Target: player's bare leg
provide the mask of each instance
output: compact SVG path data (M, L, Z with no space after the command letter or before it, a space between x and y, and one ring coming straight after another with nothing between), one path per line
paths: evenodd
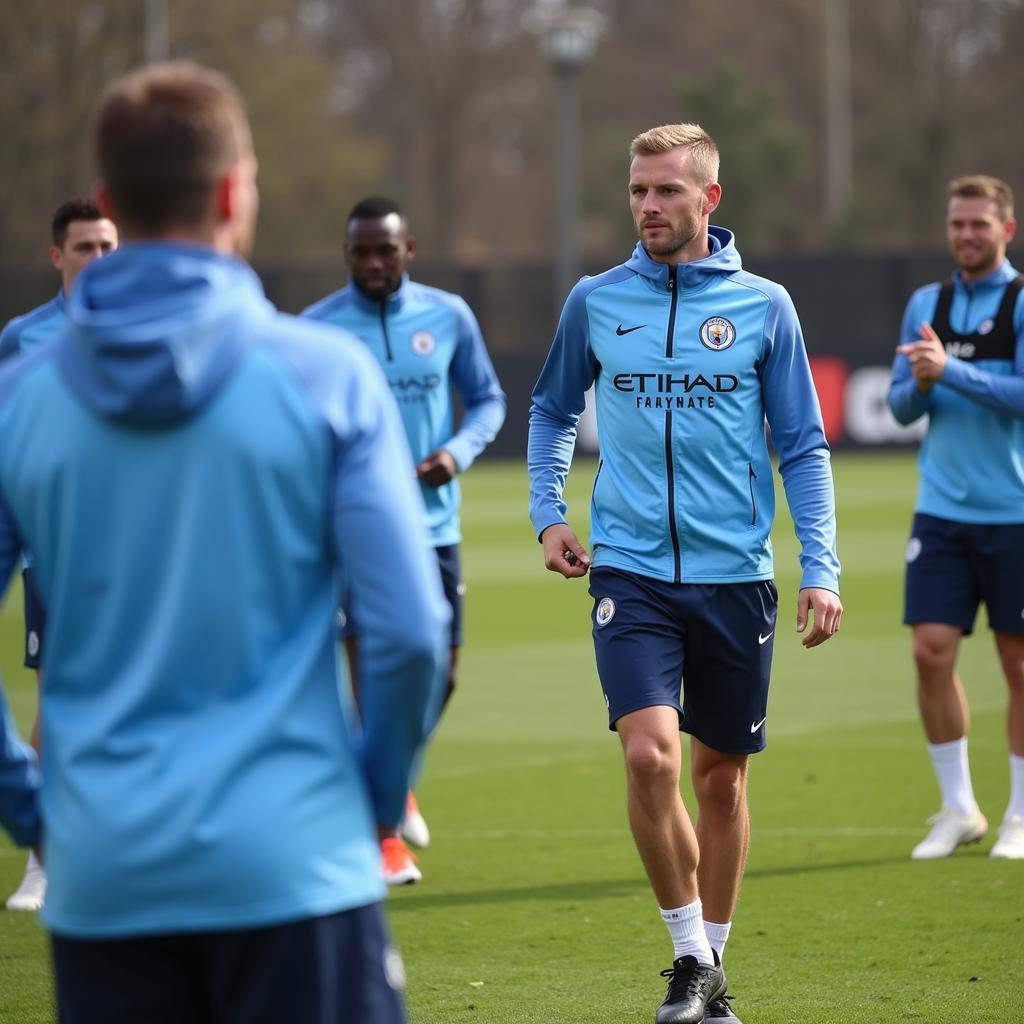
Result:
M969 711L964 689L955 667L962 632L959 628L943 624L928 623L913 625L913 651L918 683L918 702L923 726L929 742L935 744L950 742L966 736L969 728Z
M627 714L616 721L626 765L628 815L634 839L673 943L673 965L661 974L669 979L667 996L655 1015L656 1022L705 1020L708 1005L724 996L726 985L725 975L706 937L697 884L698 849L696 836L679 791L681 749L678 713L673 707L655 706Z
M627 810L633 837L654 893L662 908L682 907L698 899L697 875L698 851L696 836L679 790L681 748L678 713L672 707L656 706L625 715L616 722L625 760L627 788Z
M995 638L997 649L1009 692L1007 723L1011 785L1009 801L999 831L999 837L990 852L991 857L1020 860L1024 858L1024 635L995 632Z
M691 777L699 809L695 831L699 847L698 884L706 933L711 946L722 960L747 859L750 833L747 794L748 756L723 753L691 738ZM706 1009L706 1021L721 1024L740 1024L725 997L710 1001Z
M913 651L918 683L918 701L922 723L928 740L928 749L942 796L942 806L939 813L930 820L931 832L911 852L912 859L930 859L949 856L958 846L978 841L986 834L988 824L975 801L967 757L967 737L970 721L969 710L963 687L955 668L962 631L959 627L935 623L922 623L913 626Z
M698 884L705 920L725 924L731 921L738 895L749 848L750 827L747 800L747 779L748 757L716 751L697 740L691 739L691 769L693 786L700 810L695 830L699 849Z

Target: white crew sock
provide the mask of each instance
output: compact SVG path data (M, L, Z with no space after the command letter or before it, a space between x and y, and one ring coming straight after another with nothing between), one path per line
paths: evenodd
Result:
M30 849L26 867L26 874L28 871L41 867L34 851Z
M1010 754L1009 758L1010 762L1011 787L1009 802L1006 813L1006 819L1016 816L1024 819L1024 756Z
M704 930L701 901L699 899L688 905L674 909L660 909L661 916L667 927L673 943L674 953L674 960L684 956L694 956L701 963L711 965L714 961L712 951Z
M928 749L940 788L943 806L951 809L963 815L973 815L979 810L973 791L968 762L967 737L952 741L938 744L928 744Z
M704 920L704 928L707 939L712 948L718 955L720 962L724 960L724 949L728 939L731 928L731 922L723 923L717 923Z

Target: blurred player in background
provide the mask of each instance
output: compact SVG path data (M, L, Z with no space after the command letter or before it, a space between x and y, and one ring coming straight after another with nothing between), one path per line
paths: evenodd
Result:
M455 688L458 649L462 642L462 608L464 588L460 563L460 490L457 478L491 442L504 422L505 398L487 352L478 323L468 305L456 295L410 281L407 270L416 248L404 211L392 199L371 196L358 202L346 218L345 253L351 283L305 310L302 315L342 327L358 335L379 362L398 402L427 511L427 526L452 613L450 663L445 705ZM391 885L420 881L422 874L403 838L419 848L429 844L429 831L411 789L401 831L384 838L382 848L385 876ZM346 638L352 651L361 627L358 601L347 604ZM456 397L465 411L456 427Z
M1009 801L991 857L1024 859L1024 291L1021 278L1005 256L1016 230L1011 189L1002 180L980 175L958 178L950 184L946 223L947 237L956 268L950 281L928 285L914 292L905 311L888 400L896 419L907 425L927 413L930 424L920 452L920 484L907 556L904 622L912 627L919 709L943 803L926 838L911 851L912 859L948 857L958 846L983 839L989 826L974 797L968 759L969 705L955 665L961 638L972 633L979 604L984 602L1009 693L1008 732L1011 788Z
M548 569L574 579L590 573L594 645L611 727L620 737L626 766L628 815L634 838L674 946L668 993L656 1016L658 1024L738 1021L725 999L726 981L721 964L747 856L750 828L746 794L749 755L765 747L768 689L777 606L769 535L774 516L773 474L763 426L767 417L801 548L802 577L797 603L797 632L814 622L802 644L810 649L828 640L840 626L833 489L829 453L796 312L784 288L743 271L731 231L708 225L720 199L718 147L699 125L679 124L652 129L633 139L628 194L640 241L627 263L576 284L566 302L547 361L534 392L529 442L532 517ZM593 383L600 426L600 460L592 498L591 538L594 562L567 523L563 492L585 394ZM691 735L691 776L700 812L694 828L680 795L681 729Z
M80 271L96 259L113 251L117 245L117 230L112 221L103 215L94 203L83 198L73 198L61 204L52 218L49 257L53 266L61 275L61 288L53 299L31 311L10 321L0 334L0 361L31 350L52 336L67 323L66 304L73 283ZM30 558L26 556L23 574L25 645L24 665L39 672L42 646L45 636L46 613L39 599ZM6 902L7 909L33 911L40 909L45 899L46 881L45 871L33 852L29 856L22 882ZM39 753L39 721L37 712L29 740Z
M448 615L423 526L422 502L410 477L392 470L410 459L397 410L380 371L356 340L332 329L275 313L246 262L257 212L256 162L241 98L224 76L185 62L153 66L116 80L101 102L96 133L104 209L115 217L127 241L121 250L84 271L68 299L69 327L0 376L0 572L8 577L23 543L31 550L49 618L41 721L45 755L38 797L31 752L15 740L5 719L0 754L0 818L17 842L42 845L50 883L42 917L50 931L61 1022L182 1021L396 1024L402 1019L399 959L389 951L379 904L383 895L376 824L398 824L428 707L442 689ZM361 728L341 697L335 626L342 572L358 596L363 619Z

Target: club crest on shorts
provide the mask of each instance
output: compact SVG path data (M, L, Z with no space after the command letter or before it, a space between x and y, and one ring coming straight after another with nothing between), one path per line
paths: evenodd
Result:
M411 347L416 354L424 357L429 355L435 350L437 342L434 336L429 331L421 330L413 334L410 341Z
M911 537L907 545L905 557L908 564L915 561L920 554L922 549L922 544L920 539L916 537Z
M595 622L597 627L601 628L607 625L615 615L616 607L614 602L611 598L605 597L599 601L595 614Z
M736 330L733 324L725 317L715 316L707 319L701 326L699 331L701 343L707 348L713 351L722 351L730 347L736 339Z
M987 318L980 323L977 329L977 334L984 336L990 333L994 327L994 320L990 318Z

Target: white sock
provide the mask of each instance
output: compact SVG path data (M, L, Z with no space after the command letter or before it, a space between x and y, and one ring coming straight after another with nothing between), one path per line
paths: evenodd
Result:
M33 850L30 850L26 866L26 873L41 866Z
M712 951L704 930L701 901L699 899L688 905L674 909L660 909L661 916L667 927L673 943L674 953L674 960L684 956L695 956L700 963L711 965L714 961Z
M968 762L967 737L952 741L938 744L928 744L928 749L940 788L943 806L965 815L975 814L979 810L973 791Z
M728 939L731 928L731 922L723 923L717 923L704 920L704 930L709 943L712 948L718 955L720 962L724 960L724 949Z
M1009 754L1011 782L1010 798L1006 814L1007 819L1016 816L1024 819L1024 756Z

